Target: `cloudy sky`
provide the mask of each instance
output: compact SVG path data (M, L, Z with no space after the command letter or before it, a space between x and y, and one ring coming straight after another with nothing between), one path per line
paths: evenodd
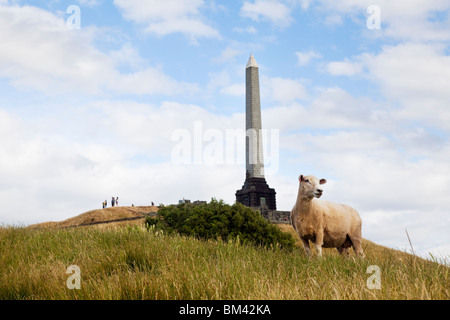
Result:
M417 253L450 254L450 2L446 0L278 0L164 0L60 0L42 1L0 0L0 223L26 225L38 222L62 220L101 206L102 201L118 196L121 205L171 204L183 198L209 200L213 197L232 203L245 178L245 151L238 133L245 127L245 65L252 52L259 64L263 123L265 130L266 178L270 186L276 189L278 210L290 210L296 201L299 174L312 174L328 180L323 199L350 204L360 212L363 220L363 237L383 245L410 251L406 229Z

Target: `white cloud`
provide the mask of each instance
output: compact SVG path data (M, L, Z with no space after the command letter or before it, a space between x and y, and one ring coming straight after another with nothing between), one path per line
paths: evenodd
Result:
M111 169L110 165L121 159L113 148L88 143L81 145L73 141L67 141L59 135L52 136L43 134L40 129L25 123L12 115L2 112L0 118L7 121L13 119L14 125L9 133L0 132L1 139L7 143L0 145L2 156L0 168L2 179L0 186L0 197L9 199L2 209L0 220L5 223L29 223L38 219L54 217L59 213L64 217L68 217L76 212L66 208L77 208L79 200L88 201L97 193L96 187L106 188L105 178ZM100 162L104 167L99 166Z
M99 5L101 2L101 0L77 0L78 3L80 3L80 5L87 6L91 7Z
M379 128L382 130L390 130L394 126L389 118L385 113L390 111L383 108L369 99L364 97L356 98L344 90L339 88L317 89L315 98L311 101L306 101L301 104L295 101L285 102L275 107L263 110L265 122L269 128L276 128L288 130L356 130L367 128ZM287 145L291 144L296 147L292 140L287 140Z
M238 97L245 96L245 89L246 91L245 84L243 83L241 84L233 84L222 88L220 91L221 94L225 94Z
M180 83L165 74L161 68L145 67L144 62L137 52L130 44L126 44L119 50L106 53L100 51L93 44L95 38L101 35L96 28L83 28L79 30L69 30L63 20L47 11L35 7L3 6L0 9L0 41L4 46L0 53L0 76L9 79L14 86L21 88L30 88L50 94L60 94L70 92L83 92L89 94L100 94L112 90L121 93L150 94L174 94L197 90L195 84ZM117 70L125 65L133 69L140 68L137 72L130 71L123 73Z
M442 130L449 130L450 116L450 110L448 106L450 95L447 84L450 83L450 57L445 54L444 46L428 44L407 43L394 46L385 46L379 55L364 55L362 59L369 70L369 75L381 88L386 97L399 103L400 107L395 113L396 117L408 120L420 119L425 123L436 126Z
M235 128L237 124L233 124L234 116L224 117L212 114L206 110L196 105L190 104L183 104L175 102L162 102L159 106L155 106L130 102L119 102L115 103L107 101L96 103L93 107L101 111L106 127L107 131L115 132L122 139L131 145L136 146L145 150L153 150L157 154L163 154L170 155L171 145L170 139L173 131L179 129L184 129L193 130L194 121L203 121L205 129L212 128L217 128L225 130L227 128Z
M44 10L33 7L23 7L13 6L0 8L0 40L4 47L0 53L0 75L11 79L15 84L41 88L47 85L53 85L55 90L67 88L75 84L80 85L88 79L93 79L89 87L85 85L86 89L95 87L95 74L101 74L110 75L112 61L89 45L93 36L92 30L86 29L84 33L73 30L68 30L63 20Z
M242 6L240 12L241 16L246 17L258 22L261 21L269 21L276 26L281 28L288 27L294 20L292 16L292 12L296 7L300 6L302 10L307 10L310 6L313 0L254 0L253 2L245 1Z
M2 155L0 159L0 198L9 200L3 206L0 215L0 221L4 223L29 223L64 219L98 207L102 201L118 195L123 205L145 205L151 202L175 203L183 197L208 201L214 196L232 203L234 199L234 188L238 190L243 182L243 162L245 158L244 150L237 150L234 163L227 164L202 162L198 165L191 163L177 165L172 161L171 151L178 142L172 140L172 134L179 129L187 130L192 136L192 145L199 143L202 154L210 143L204 136L209 128L225 134L226 129L234 129L244 122L244 114L227 116L215 115L197 106L170 102L165 102L157 106L126 101L121 102L100 101L81 107L67 105L59 109L58 124L42 126L39 122L23 120L11 112L0 110L0 151ZM195 121L201 121L203 129L197 137L194 127ZM51 115L44 115L41 120L51 123ZM60 129L69 127L69 131Z
M198 91L197 85L188 83L179 82L163 73L163 71L159 68L146 68L146 69L128 74L122 74L114 78L107 82L108 86L117 93L126 93L142 95L145 94L161 94L170 95L186 93L192 93Z
M298 99L304 99L308 96L305 88L301 81L293 79L277 77L269 78L264 76L262 79L261 84L264 95L268 95L272 100L283 103L288 103L294 101Z
M222 51L218 57L213 58L213 61L217 62L222 63L229 61L242 54L243 53L243 49L236 44L231 44L233 45L228 46L223 50Z
M326 71L332 75L336 76L339 75L351 76L356 75L361 73L363 69L363 65L361 63L357 62L352 62L347 59L343 60L345 61L339 61L329 62L326 67Z
M295 4L299 4L303 10L305 10L309 8L312 2L316 1L314 0L288 0L289 3Z
M243 33L256 34L258 32L256 28L252 26L250 26L245 28L241 27L237 27L233 28L233 31L239 33Z
M341 15L335 14L331 14L326 17L324 22L325 22L326 25L331 26L341 25L343 24L343 20Z
M218 93L229 96L240 97L245 95L245 83L233 83L232 75L228 69L215 73L209 73L209 80L207 86L208 93L211 95L218 95ZM242 74L242 70L240 70L240 74Z
M297 64L300 66L304 66L309 64L312 59L317 59L322 57L319 53L309 50L311 51L303 52L296 52L297 60Z
M288 6L281 2L272 0L256 0L252 2L245 1L241 9L241 16L249 18L255 21L267 20L277 26L282 27L287 27L292 23L293 19L291 15L291 10Z
M384 35L390 37L398 39L420 41L445 41L450 39L450 35L448 32L450 25L450 19L447 11L450 10L450 3L445 0L414 0L406 2L402 1L379 0L375 1L369 0L346 0L337 2L333 0L318 0L318 6L330 13L330 19L335 20L339 22L340 15L345 15L353 18L360 17L364 20L368 18L367 9L370 5L376 5L380 8L381 18L381 27ZM443 19L435 19L433 14L439 11L447 12L447 16Z
M231 76L229 71L227 70L223 70L220 72L212 73L208 73L209 79L207 87L208 90L213 91L219 88L227 86L231 84Z
M185 35L194 40L199 37L214 38L220 37L219 32L204 21L205 19L200 12L200 8L204 6L204 0L168 0L164 1L152 0L115 0L114 4L122 10L124 17L144 26L145 31L159 36L165 36L172 33L180 33Z
M385 98L397 107L390 115L403 122L420 120L424 125L435 126L440 130L449 130L450 110L448 106L450 94L446 84L450 82L450 57L445 54L445 46L436 44L408 42L390 46L384 46L379 54L371 54L365 53L350 59L328 63L325 70L333 75L360 75L373 82L379 86Z

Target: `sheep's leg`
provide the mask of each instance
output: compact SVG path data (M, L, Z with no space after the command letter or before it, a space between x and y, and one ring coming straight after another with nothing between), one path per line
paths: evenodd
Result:
M354 238L350 240L352 240L352 244L353 250L354 250L356 255L362 258L364 258L364 254L363 252L361 239L357 237L356 239Z
M323 237L324 237L323 230L319 230L316 234L315 245L316 250L319 257L322 257L322 253Z
M303 247L305 251L305 252L308 257L311 256L311 252L309 242L309 240L305 239L304 240L301 236L300 238L302 242L303 246Z
M349 256L349 248L342 246L338 247L337 248L338 252L343 256L347 256L345 257Z
M352 241L348 235L347 234L346 239L343 244L339 247L337 247L337 249L341 255L348 257L349 255L349 248L353 245Z
M362 258L364 258L364 254L361 243L356 244L358 245L355 244L353 247L354 251L355 251L356 255Z
M362 247L362 239L361 228L361 224L359 224L353 231L352 233L347 236L351 239L353 249L356 255L362 258L364 258L364 253Z
M315 244L315 246L317 253L318 257L322 257L322 245Z

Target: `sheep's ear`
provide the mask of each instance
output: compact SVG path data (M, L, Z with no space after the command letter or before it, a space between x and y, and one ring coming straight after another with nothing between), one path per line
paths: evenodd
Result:
M320 181L320 185L327 183L327 180L325 179L321 179Z
M299 177L299 181L302 182L303 180L303 175L300 175Z

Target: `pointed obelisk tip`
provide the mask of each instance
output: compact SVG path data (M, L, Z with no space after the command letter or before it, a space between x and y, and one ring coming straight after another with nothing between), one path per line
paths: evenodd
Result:
M258 67L258 64L257 64L255 59L252 53L251 55L246 66L246 68L253 67Z

